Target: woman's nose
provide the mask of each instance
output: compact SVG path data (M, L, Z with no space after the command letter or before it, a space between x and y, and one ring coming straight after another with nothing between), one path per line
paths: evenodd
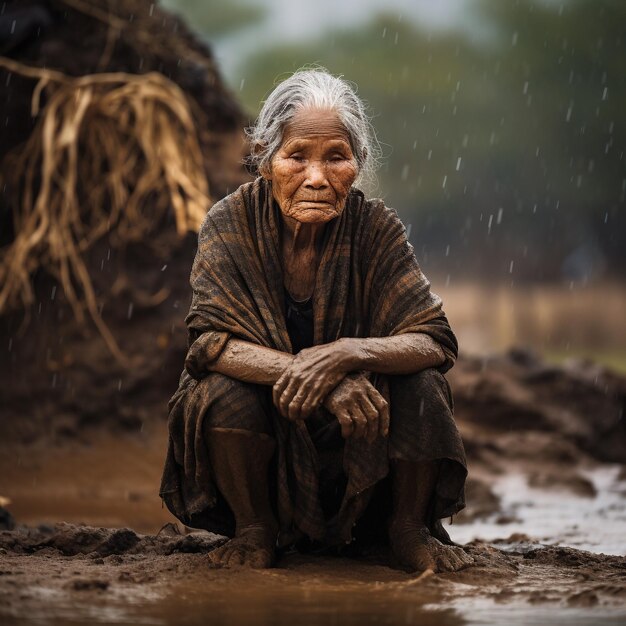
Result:
M317 189L326 187L328 184L325 168L323 163L319 161L310 161L307 168L307 175L305 185L309 187Z

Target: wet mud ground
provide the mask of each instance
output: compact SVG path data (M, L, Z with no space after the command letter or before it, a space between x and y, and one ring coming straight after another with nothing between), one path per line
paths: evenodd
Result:
M460 572L420 576L398 569L385 553L371 553L355 558L285 554L274 570L254 571L211 569L206 554L225 538L181 527L162 506L156 492L164 448L165 426L156 424L140 433L116 435L110 433L55 445L4 447L0 462L0 494L12 496L10 508L18 523L13 531L0 531L0 621L4 624L449 624L620 624L626 622L626 561L623 537L626 526L626 480L618 465L587 460L566 481L551 463L508 462L508 471L487 476L486 464L478 462L468 487L468 508L447 529L474 560L474 566ZM572 525L579 525L578 535L572 534Z
M544 547L525 540L508 543L505 550L482 542L471 542L464 547L475 560L474 566L453 574L417 576L389 566L385 554L369 555L357 559L286 555L274 570L260 571L210 569L206 553L224 539L208 533L177 534L168 526L158 536L137 534L128 529L109 530L61 523L37 528L22 528L1 534L2 556L0 592L0 609L4 623L229 624L364 624L428 624L501 623L505 616L509 623L624 623L626 592L626 557L600 555L563 547Z

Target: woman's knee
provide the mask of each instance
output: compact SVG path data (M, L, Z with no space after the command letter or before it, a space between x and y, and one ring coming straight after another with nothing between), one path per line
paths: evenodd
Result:
M427 398L435 402L439 401L452 405L452 395L449 383L443 374L437 369L433 367L429 367L414 373L390 377L390 393L393 395L399 395L408 400L418 398Z
M390 382L390 453L393 458L402 458L406 460L421 460L439 458L450 458L460 446L460 435L454 419L452 395L449 384L444 375L434 368L428 368L408 375L392 376Z
M205 418L205 427L234 428L248 430L260 433L272 434L273 430L267 403L267 390L264 386L239 380L217 372L212 372L201 381L205 386L211 402Z

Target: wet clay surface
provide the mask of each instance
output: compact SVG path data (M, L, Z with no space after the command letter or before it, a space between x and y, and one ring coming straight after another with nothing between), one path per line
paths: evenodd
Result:
M34 528L23 527L0 533L0 610L4 623L36 622L45 618L46 623L151 623L158 624L229 623L288 624L297 617L299 623L327 623L335 618L346 624L381 623L459 624L485 617L507 603L530 615L538 605L563 617L584 616L587 609L592 608L599 623L610 623L618 616L626 617L626 558L593 554L568 548L542 547L523 540L505 551L480 542L469 543L464 549L475 565L460 572L426 576L413 575L388 565L387 554L376 554L352 558L290 554L283 557L274 570L211 569L207 553L224 540L205 532L180 535L169 525L156 535L140 535L129 529L107 529L59 524Z

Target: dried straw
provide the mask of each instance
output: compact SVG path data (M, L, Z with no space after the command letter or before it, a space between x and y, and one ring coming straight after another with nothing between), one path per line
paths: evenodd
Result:
M9 155L0 172L0 188L6 183L15 226L15 240L0 251L0 315L13 308L27 307L35 301L30 276L40 268L55 276L61 286L78 322L84 325L88 313L116 358L122 363L129 364L102 318L83 254L108 232L119 245L144 239L157 223L173 209L178 234L182 237L188 230L197 231L211 202L195 127L184 91L160 74L153 72L145 74L103 73L73 78L60 72L28 66L0 56L0 67L38 80L32 96L32 116L39 116L35 128L26 143ZM42 92L46 94L46 105L41 107Z

